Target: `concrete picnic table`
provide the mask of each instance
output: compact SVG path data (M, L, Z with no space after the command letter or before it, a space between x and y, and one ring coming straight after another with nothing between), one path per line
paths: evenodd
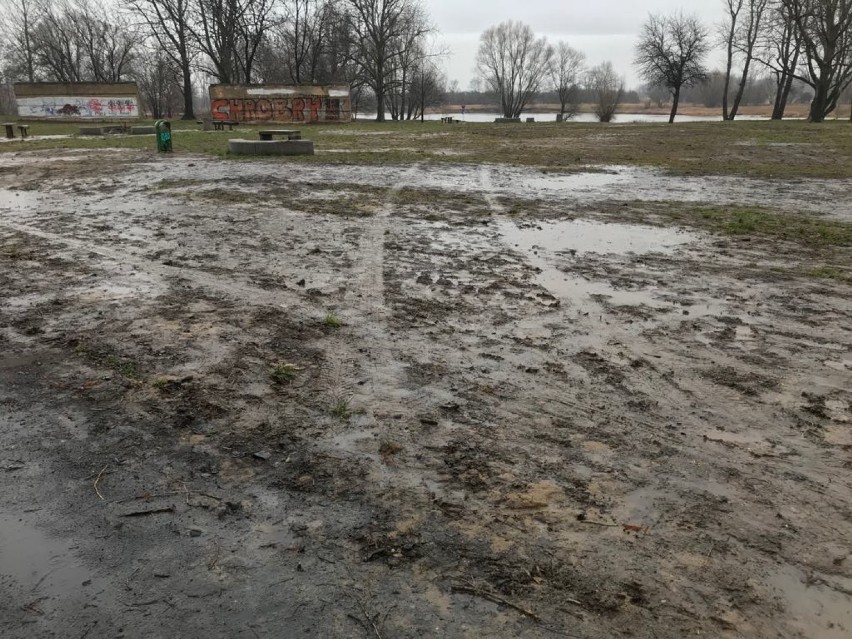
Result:
M272 140L275 136L286 136L290 140L301 140L301 130L281 129L267 129L258 131L258 133L260 140L268 141Z

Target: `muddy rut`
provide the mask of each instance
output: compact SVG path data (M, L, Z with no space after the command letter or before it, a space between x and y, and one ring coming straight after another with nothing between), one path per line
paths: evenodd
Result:
M0 518L0 628L4 637L226 636L425 637L848 637L852 630L852 461L852 284L806 275L815 263L850 264L848 247L831 251L758 236L729 236L632 217L635 201L754 204L820 217L848 219L848 181L790 184L735 178L678 178L616 166L563 176L493 165L366 167L245 163L184 156L155 160L146 154L77 152L56 157L36 153L4 158L0 173L0 464L3 496Z

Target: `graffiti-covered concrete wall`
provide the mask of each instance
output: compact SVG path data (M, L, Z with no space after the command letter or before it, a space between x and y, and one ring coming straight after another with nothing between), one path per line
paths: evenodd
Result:
M242 122L274 122L289 123L298 122L335 123L351 121L351 102L349 86L302 86L280 85L227 85L217 84L210 86L211 113L214 120L230 120Z
M120 83L15 83L14 87L18 113L21 118L68 119L91 119L102 120L135 119L140 117L138 91L135 82Z

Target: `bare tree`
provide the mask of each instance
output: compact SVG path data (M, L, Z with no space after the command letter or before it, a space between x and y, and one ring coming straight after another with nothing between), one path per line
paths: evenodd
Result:
M624 80L616 72L611 62L607 61L592 68L587 75L586 84L587 90L591 92L594 102L594 113L600 122L611 122L614 117L623 97L624 91Z
M663 107L667 103L671 96L671 95L667 87L661 85L656 83L649 83L645 85L644 90L647 95L649 100L659 108Z
M822 122L837 106L839 97L852 80L852 0L783 0L798 32L805 59L804 67L796 76L813 88L814 94L809 113L809 121Z
M566 42L559 42L556 46L550 69L550 78L560 102L560 115L570 117L576 114L579 90L579 81L583 70L585 59L585 54L571 47Z
M184 105L183 112L183 120L195 120L193 101L192 78L192 66L195 55L190 28L191 17L190 0L128 0L130 7L148 24L150 35L158 42L160 50L170 57L180 70Z
M146 110L156 119L167 117L171 118L174 112L178 111L182 103L182 91L181 86L182 78L180 68L173 59L158 47L154 47L140 50L136 76L140 97Z
M722 101L723 119L734 120L743 97L751 65L755 57L755 51L766 17L768 0L724 0L726 14L724 27L726 40L727 61ZM733 65L735 54L742 56L742 68L739 82L732 106L729 110L729 96Z
M77 38L83 51L87 65L85 73L86 78L98 82L114 83L126 80L130 73L136 51L142 40L139 30L125 19L124 15L108 5L100 4L95 0L79 0L75 10L65 18L75 26Z
M425 109L441 105L445 100L447 82L432 60L424 60L413 68L407 91L408 97L406 104L406 110L402 115L405 119L410 120L419 118L422 122L425 118Z
M400 42L418 42L433 30L420 4L415 0L346 0L350 9L349 13L350 27L355 41L354 58L364 82L373 91L377 105L376 121L384 121L386 96L394 81L392 75L397 59L405 48L400 46Z
M33 39L33 33L41 14L41 6L34 0L4 0L0 5L2 32L5 33L4 60L5 73L14 78L25 79L29 82L36 82L36 69L35 46Z
M783 0L773 0L769 10L767 25L756 59L770 70L775 80L775 94L773 102L772 119L780 121L783 117L796 74L801 54L801 42L798 29L787 5Z
M36 65L41 69L46 79L61 82L79 82L85 80L85 62L81 44L76 36L76 30L72 21L68 19L74 8L66 3L47 6L33 33L33 38Z
M704 64L704 59L708 51L708 34L697 18L679 13L669 16L650 15L644 26L637 45L635 63L641 75L647 82L661 84L669 88L673 97L673 102L669 122L673 123L677 112L682 88L691 86L705 78L707 74Z
M203 66L203 70L216 78L219 82L227 84L252 82L254 63L263 39L277 19L275 0L193 0L191 7L193 20L189 24L189 29L200 51L204 53L209 64Z
M477 56L477 72L479 76L490 89L499 96L503 116L507 118L517 118L541 86L549 70L554 53L553 47L548 44L544 37L536 39L531 28L521 22L507 21L486 30L480 37L480 44Z
M324 0L289 0L286 5L286 19L282 21L271 36L273 46L279 55L279 62L286 71L291 82L299 84L316 82L319 74L329 21L332 13L331 3Z

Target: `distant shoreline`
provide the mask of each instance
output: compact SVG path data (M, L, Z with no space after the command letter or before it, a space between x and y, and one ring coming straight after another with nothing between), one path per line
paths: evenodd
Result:
M668 115L671 109L670 105L661 107L653 106L648 107L643 103L624 103L619 108L618 113L629 114ZM678 110L678 115L706 117L717 116L721 117L721 108L692 104L682 104ZM772 111L772 105L752 105L739 107L738 113L742 115L771 117ZM537 103L523 110L524 114L554 113L559 111L559 104ZM792 118L804 118L808 116L809 104L790 104L786 109L785 116ZM498 105L488 104L465 105L465 113L492 113L499 110ZM427 109L427 113L434 114L461 114L461 105L448 105L443 107ZM838 118L849 117L848 110L842 107L831 115ZM579 109L579 113L590 113L594 110L592 104L582 104Z

